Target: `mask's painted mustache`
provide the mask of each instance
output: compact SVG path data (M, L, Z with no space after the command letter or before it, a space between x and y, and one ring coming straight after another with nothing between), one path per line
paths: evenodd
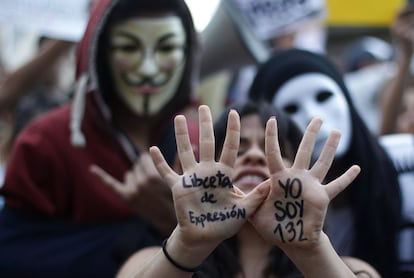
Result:
M145 86L159 87L164 85L168 82L168 78L165 78L161 81L160 82L155 80L152 78L145 77L141 79L141 80L137 82L130 80L127 76L123 76L122 78L124 82L130 86L138 87L147 85Z

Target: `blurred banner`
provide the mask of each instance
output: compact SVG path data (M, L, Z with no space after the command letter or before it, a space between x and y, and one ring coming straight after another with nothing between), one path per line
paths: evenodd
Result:
M203 54L201 64L201 77L207 76L215 72L225 69L238 69L246 65L260 63L266 60L272 51L272 40L276 37L283 34L299 31L313 26L317 26L325 20L326 16L326 5L325 0L221 0L212 19L203 31L201 35L203 43Z
M230 13L235 13L234 16L242 25L246 25L259 39L266 40L270 39L281 33L289 31L293 29L298 25L303 26L302 24L310 20L314 20L320 18L324 18L326 10L326 5L325 0L226 0L225 2L228 4Z
M390 25L398 10L405 6L406 0L345 0L326 0L328 8L328 12L327 25L332 26L359 27L386 27Z
M78 41L81 37L86 27L89 11L89 6L90 0L0 0L0 24L7 25L11 25L24 30L38 33L45 36L72 41Z

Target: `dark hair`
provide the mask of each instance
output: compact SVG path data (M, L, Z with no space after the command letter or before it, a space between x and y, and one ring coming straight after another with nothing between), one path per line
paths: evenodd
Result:
M216 122L214 126L217 153L220 153L224 140L226 131L228 112L232 109L236 110L239 114L241 119L246 116L253 115L259 115L262 125L264 128L269 117L275 116L278 123L278 132L280 148L283 156L293 160L295 151L298 147L302 137L302 133L290 118L281 111L266 102L256 102L248 101L241 103L235 104L227 108L221 115ZM218 248L212 253L203 265L202 270L193 277L233 277L242 270L239 261L238 239L237 235L221 243ZM267 267L263 274L266 277L283 275L283 277L297 277L298 272L293 264L281 250L277 248L273 248L269 254Z
M191 14L184 0L118 0L110 9L98 36L97 49L96 53L92 53L95 57L98 82L99 89L100 89L104 100L110 108L117 96L113 92L115 91L107 62L108 46L108 34L109 27L116 23L135 16L148 15L173 14L178 16L182 23L186 33L186 64L181 82L175 95L163 109L163 117L168 118L179 111L187 105L191 100L196 73L197 55L198 42Z
M333 79L339 86L346 100L350 111L352 124L352 137L349 149L344 157L335 160L331 169L328 174L328 179L336 178L338 174L342 173L354 164L358 164L362 170L359 175L346 191L350 198L349 202L355 218L355 243L353 247L354 251L352 255L371 263L385 277L395 277L395 272L397 268L397 235L401 221L401 196L397 173L391 160L386 152L379 143L376 137L372 135L354 107L349 91L339 70L327 56L299 49L292 49L277 52L264 63L259 68L249 92L249 97L256 100L261 100L272 102L280 87L293 77L312 72L321 73Z
M267 121L270 117L275 116L277 120L279 141L281 151L283 156L292 159L302 137L302 133L295 123L282 111L268 103L263 101L248 101L241 103L236 103L228 107L217 120L214 127L215 131L216 144L217 146L216 150L220 151L224 142L225 132L226 134L227 116L230 110L236 110L242 118L246 116L254 114L260 117L262 125L265 127Z

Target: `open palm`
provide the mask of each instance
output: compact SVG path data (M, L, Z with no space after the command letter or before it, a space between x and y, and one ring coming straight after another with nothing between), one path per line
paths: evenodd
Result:
M231 179L233 172L233 166L237 157L240 135L240 121L237 112L231 111L229 115L226 137L219 161L215 161L215 141L211 113L207 106L203 105L199 108L200 144L200 162L196 161L191 145L185 118L181 116L175 117L175 127L178 155L183 171L181 176L170 168L157 147L151 147L150 153L159 172L172 190L178 222L178 228L187 241L196 244L200 241L213 243L217 244L238 232L267 195L268 189L265 185L256 189L247 195L233 187Z
M338 131L332 132L325 145L324 149L315 164L310 168L312 153L319 129L322 123L320 119L316 118L312 120L307 129L298 150L292 167L288 168L283 163L277 137L277 127L275 118L269 120L266 127L265 146L266 157L271 177L263 183L269 183L271 187L269 195L252 218L251 222L264 239L282 249L291 247L312 248L319 242L328 205L331 200L351 183L358 174L360 170L358 166L353 166L341 176L326 185L322 183L333 161L340 136Z

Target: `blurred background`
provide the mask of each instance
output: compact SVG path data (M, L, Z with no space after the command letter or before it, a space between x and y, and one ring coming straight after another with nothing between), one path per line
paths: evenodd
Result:
M77 41L86 22L87 10L90 4L90 0L73 0L69 1L51 0L0 0L0 57L3 65L7 71L11 70L22 64L36 52L36 41L38 36L46 35L66 38ZM322 21L326 29L325 49L334 56L342 51L345 46L359 36L370 35L390 40L389 27L396 12L405 5L405 0L386 0L382 1L370 0L359 1L355 0L326 0L326 14ZM193 14L197 29L202 33L220 6L221 0L186 0ZM58 29L62 30L67 29L60 34Z

